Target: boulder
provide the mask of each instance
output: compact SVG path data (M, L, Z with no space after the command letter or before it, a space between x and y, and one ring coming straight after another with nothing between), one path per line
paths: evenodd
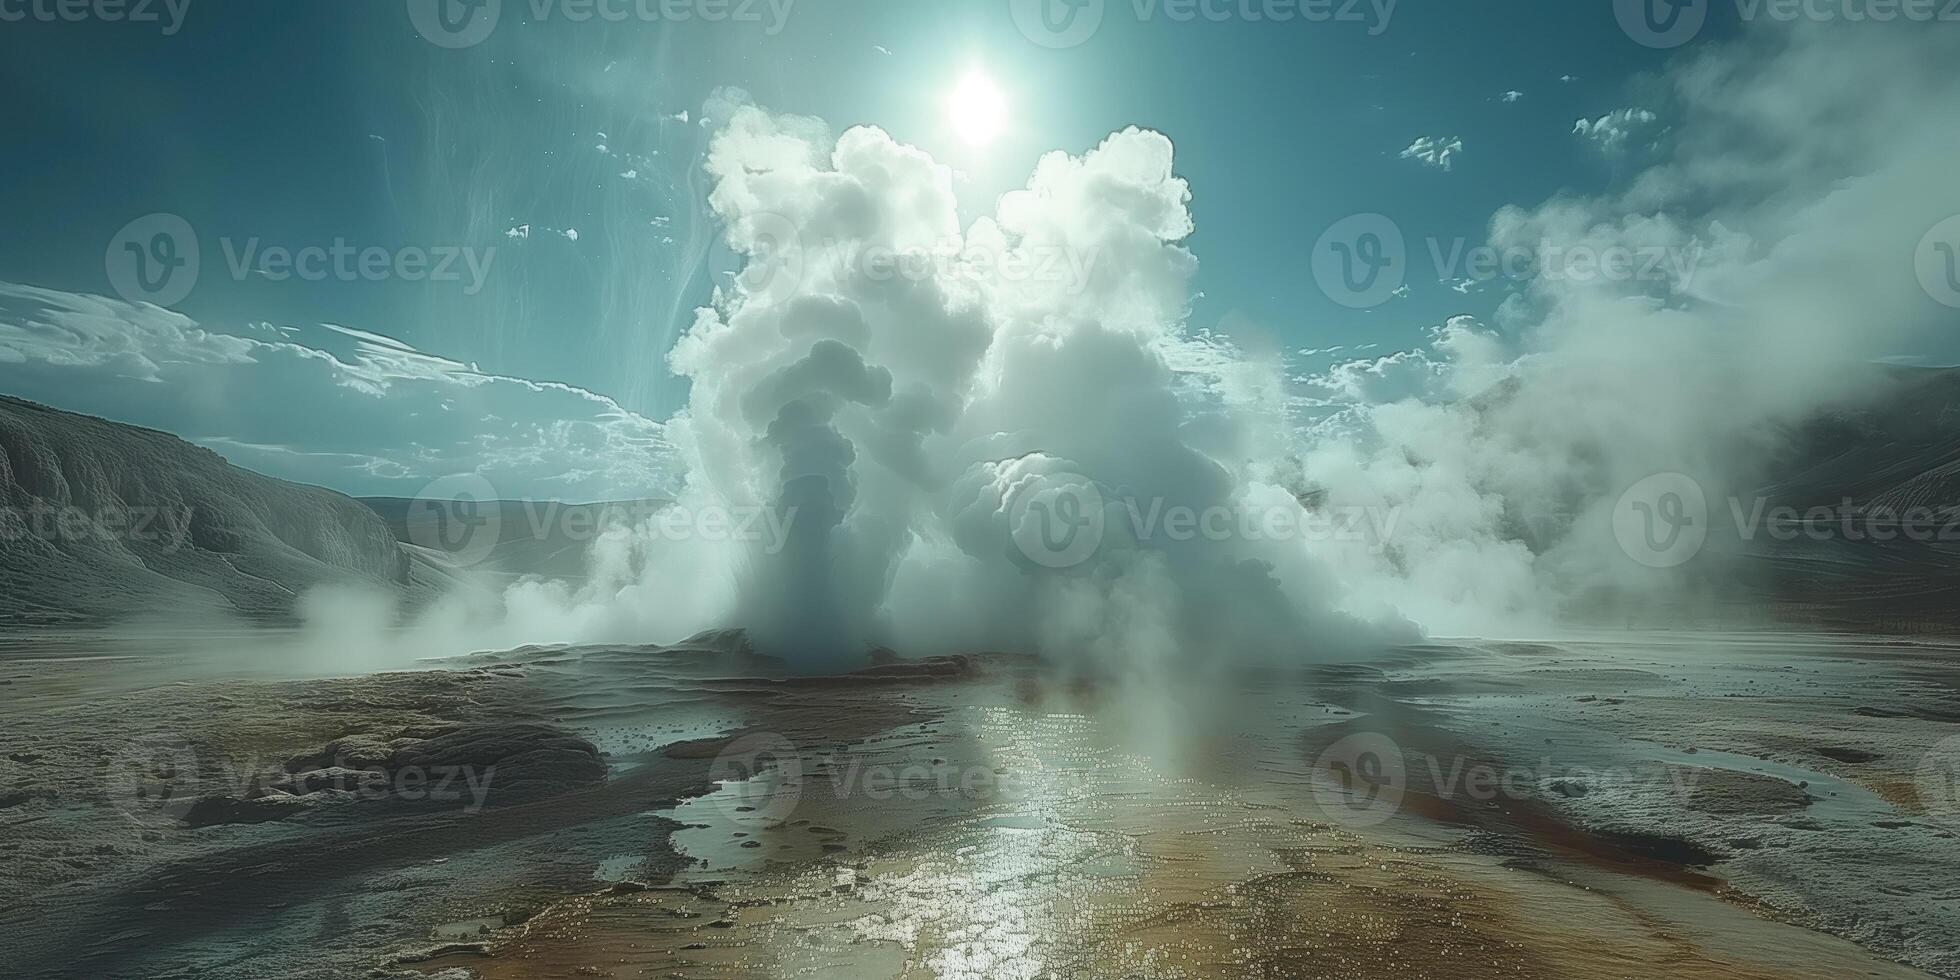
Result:
M549 724L515 722L468 725L450 733L401 748L394 755L390 765L391 772L418 769L432 778L460 771L474 772L481 782L487 782L490 798L500 800L548 795L603 781L608 768L593 743Z

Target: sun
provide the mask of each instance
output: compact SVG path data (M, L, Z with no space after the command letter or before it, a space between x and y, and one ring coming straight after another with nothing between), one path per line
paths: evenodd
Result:
M957 135L967 144L977 147L991 143L1004 130L1007 120L1007 107L1004 95L992 79L982 71L975 70L968 73L953 91L948 106L950 121Z

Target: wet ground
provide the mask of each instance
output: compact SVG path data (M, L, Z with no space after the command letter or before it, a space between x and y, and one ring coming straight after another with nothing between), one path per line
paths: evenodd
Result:
M1934 644L1775 634L1606 634L1542 643L1440 643L1398 651L1372 664L1160 682L1058 675L1024 658L999 657L835 679L786 679L770 664L711 650L528 650L447 664L451 671L349 681L201 682L88 701L78 674L0 668L20 730L0 740L0 756L42 754L3 773L51 791L0 810L12 869L0 876L0 935L40 937L12 941L22 976L365 976L373 969L450 977L1026 977L1565 976L1816 977L1960 975L1960 851L1950 779L1960 650ZM407 712L431 719L525 716L566 726L605 751L611 770L603 785L517 806L190 829L152 818L87 761L159 726L279 755ZM56 752L45 743L84 717L96 720L83 745ZM42 707L35 690L45 674L72 693Z

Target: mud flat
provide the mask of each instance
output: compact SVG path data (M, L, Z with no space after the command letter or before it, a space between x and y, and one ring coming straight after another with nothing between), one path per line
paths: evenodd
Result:
M1950 735L1955 651L1941 645L1796 635L1609 634L1542 643L1438 642L1355 667L1306 669L1167 691L1111 679L1060 681L1026 658L999 656L883 665L849 678L795 678L724 636L679 648L529 648L362 679L198 680L91 698L89 674L111 662L6 672L9 731L0 736L0 954L20 976L862 977L1563 976L1817 977L1957 975L1952 806L1926 774ZM458 770L446 792L429 775Z

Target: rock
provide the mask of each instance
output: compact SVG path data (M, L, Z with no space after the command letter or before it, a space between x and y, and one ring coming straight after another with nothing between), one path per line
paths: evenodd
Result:
M250 800L244 800L227 796L217 796L202 798L191 804L182 817L183 822L190 827L205 827L222 825L255 824L277 821L307 808L307 803L284 793Z
M1575 779L1564 778L1554 780L1547 785L1547 789L1563 798L1580 798L1586 796L1590 791L1588 786L1582 781Z
M1865 717L1885 719L1893 719L1910 717L1910 713L1902 710L1888 709L1871 706L1858 706L1853 709L1854 714Z
M709 738L684 740L671 743L662 748L662 754L671 759L684 760L714 759L728 749L736 740L736 736L718 736Z
M491 798L502 799L548 795L603 781L609 769L592 743L554 726L537 723L497 723L464 726L453 732L400 749L391 760L390 769L397 774L414 768L433 778L445 773L468 772L475 774L480 785L487 785Z
M1827 758L1849 764L1864 764L1885 758L1881 754L1854 748L1824 746L1816 749L1817 753Z
M704 631L688 638L676 646L677 649L699 650L736 655L741 658L753 655L753 647L744 629L730 628Z
M53 800L56 795L51 791L43 789L34 790L0 790L0 810L9 809L20 806L37 799Z
M1720 815L1762 815L1793 812L1808 807L1812 801L1800 786L1773 776L1729 770L1674 767L1673 784L1686 792L1685 805L1701 812Z
M295 757L287 761L285 768L290 773L313 771L332 767L383 770L399 749L392 739L387 739L375 734L356 734L334 740L318 751Z
M367 791L384 790L389 784L387 774L378 770L356 769L332 766L326 768L295 774L268 784L267 788L302 797L322 790L355 791Z

